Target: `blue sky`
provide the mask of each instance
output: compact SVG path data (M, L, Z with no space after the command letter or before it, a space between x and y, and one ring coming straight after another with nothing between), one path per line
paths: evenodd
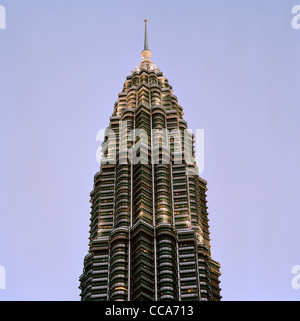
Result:
M87 252L90 210L89 194L93 186L93 176L98 170L96 133L107 126L114 104L126 78L141 60L140 54L143 48L144 19L148 18L149 47L152 52L152 61L163 71L183 108L190 130L205 129L205 165L202 177L208 181L208 201L213 258L221 262L221 285L223 300L300 300L300 291L292 288L292 266L300 264L300 245L298 237L300 228L299 207L300 173L299 169L300 145L299 129L300 31L292 28L292 7L300 2L289 0L148 1L0 0L6 11L6 30L0 30L0 238L0 264L6 269L6 290L0 290L0 300L79 300L78 279L83 267L83 258Z

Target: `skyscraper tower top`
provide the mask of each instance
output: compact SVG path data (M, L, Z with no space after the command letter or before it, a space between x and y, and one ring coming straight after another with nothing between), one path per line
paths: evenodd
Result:
M147 20L145 20L145 34L142 60L126 79L114 107L102 146L103 155L100 170L94 177L94 185L91 195L91 206L89 251L84 260L84 268L80 280L81 300L128 301L148 301L221 300L219 285L220 264L212 259L210 242L206 194L206 181L199 177L194 152L194 139L183 116L183 109L179 104L171 86L161 71L150 61L151 55L148 45Z

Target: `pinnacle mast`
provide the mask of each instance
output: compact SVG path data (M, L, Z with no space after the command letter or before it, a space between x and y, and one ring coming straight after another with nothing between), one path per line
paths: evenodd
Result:
M148 47L148 38L147 25L147 21L149 20L145 19L144 22L145 22L145 26L144 43L144 49L141 54L141 55L143 59L147 59L150 60L150 59L152 55L152 54Z
M147 21L149 20L145 19L144 21L145 23L145 29L144 44L144 50L148 50L149 49L148 46L148 41L147 26Z

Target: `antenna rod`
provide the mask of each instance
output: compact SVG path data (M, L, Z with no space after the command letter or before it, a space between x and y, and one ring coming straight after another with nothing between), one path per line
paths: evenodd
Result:
M148 50L148 41L147 26L147 19L144 20L145 24L145 33L144 46L144 50Z

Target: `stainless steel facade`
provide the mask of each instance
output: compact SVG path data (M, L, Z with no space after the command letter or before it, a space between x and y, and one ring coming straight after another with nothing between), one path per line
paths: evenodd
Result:
M127 78L115 104L103 146L103 157L100 170L94 177L94 187L91 193L91 207L89 251L84 260L84 269L80 278L81 300L87 300L122 301L148 300L152 301L217 300L221 300L219 283L220 265L211 258L208 218L206 199L206 181L199 177L194 157L193 135L187 132L187 124L183 118L183 110L173 92L172 87L162 73L151 61L151 53L146 45L142 55L143 60ZM187 151L183 147L188 145L193 147Z

